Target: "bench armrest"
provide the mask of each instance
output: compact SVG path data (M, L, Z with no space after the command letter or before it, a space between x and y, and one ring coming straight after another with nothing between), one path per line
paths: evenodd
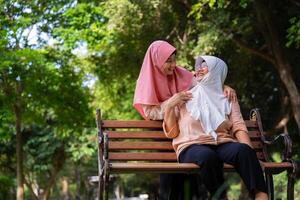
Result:
M276 136L271 139L266 139L263 129L262 122L259 110L258 108L255 108L250 111L250 120L255 121L257 122L258 128L261 134L261 139L263 143L267 145L271 145L275 143L280 139L282 139L284 144L284 148L282 151L281 156L282 162L286 161L291 162L293 162L292 158L292 141L288 134L287 133L283 133Z
M105 130L103 134L104 144L104 154L103 157L104 155L104 160L108 160L108 134Z
M283 140L284 148L282 151L281 156L282 162L289 161L291 161L292 153L292 141L290 137L287 133L282 133L270 139L266 139L264 135L261 136L261 138L264 144L269 145L271 145L278 142L280 138L281 139Z

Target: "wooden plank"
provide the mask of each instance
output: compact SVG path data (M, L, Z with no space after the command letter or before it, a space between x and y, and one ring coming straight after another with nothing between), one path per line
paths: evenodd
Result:
M112 139L167 139L163 131L107 131L108 135L109 138Z
M286 169L293 168L293 167L292 163L288 162L283 162L279 163L273 162L264 162L262 163L264 168L273 168Z
M250 139L260 139L261 137L261 133L257 130L253 130L255 131L248 131L248 136L249 134Z
M102 123L102 127L105 128L162 128L162 121L143 120L142 120L103 120Z
M263 147L263 143L260 141L251 141L252 147L255 149L262 149Z
M263 169L266 172L272 174L278 174L284 171L288 170L292 170L294 166L289 162L276 163L274 162L265 162L267 163L262 163Z
M165 135L163 131L107 131L108 135L109 138L112 139L168 139ZM248 134L250 138L250 139L254 139L256 140L260 139L261 135L259 131L257 130L253 131L249 131Z
M140 163L110 163L110 166L111 172L115 173L126 172L137 172L166 173L181 173L185 172L186 173L199 173L199 166L193 163L179 163L175 162L171 163L144 163L138 162ZM235 169L234 168L233 166L228 164L224 164L224 168L226 171L231 170Z
M129 160L134 161L132 160L141 161L177 161L176 155L175 152L155 153L122 153L124 152L116 153L110 152L109 155L109 160Z
M257 128L258 126L256 121L249 120L245 120L246 126L249 128Z
M144 170L149 171L157 169L159 169L163 171L165 169L174 170L174 171L178 170L182 170L197 169L199 170L199 166L193 163L180 163L174 162L170 163L144 163L138 162L140 163L111 163L111 169L126 170L132 170L130 169L139 170Z
M124 163L110 163L110 171L113 173L123 173L130 172L134 173L139 172L162 173L185 173L198 173L199 171L199 166L193 163L179 163L175 162L169 163L140 163L142 162L136 163L126 163L122 162ZM262 162L261 164L265 170L275 170L282 171L288 169L292 169L293 167L291 163L287 162L280 163L266 162ZM233 166L225 163L224 166L224 170L226 171L231 170L229 171L235 170ZM93 177L89 177L89 181L92 182L98 182L99 179L98 176L91 176Z
M102 128L162 128L162 121L146 120L103 120L102 123ZM250 128L256 128L257 126L257 121L245 120L246 126Z
M128 141L130 142L127 141L123 142L109 142L109 149L112 150L174 150L171 141L165 141L143 142L145 141L141 142L132 141L134 142ZM253 141L251 142L254 149L262 151L263 145L261 141Z
M169 163L144 163L138 162L140 163L110 163L110 172L113 173L136 173L140 172L157 173L199 173L199 166L193 163L179 163L175 162ZM224 164L224 170L227 171L231 171L235 170L233 166L228 164ZM98 182L99 179L98 176L92 176L88 178L91 184L92 183Z
M168 139L165 135L163 131L107 131L108 135L109 138L116 139L149 139ZM257 130L253 131L249 131L248 134L250 138L260 138L261 136L260 132Z
M261 160L265 161L266 159L266 158L263 152L261 151L257 152L256 153L257 157L260 161Z
M162 141L159 141L155 142L109 142L109 149L112 150L174 150L171 141L161 142Z

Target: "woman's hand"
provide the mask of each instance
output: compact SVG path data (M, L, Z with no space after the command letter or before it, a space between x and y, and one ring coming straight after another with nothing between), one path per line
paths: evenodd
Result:
M192 93L188 91L183 91L178 93L177 93L172 96L169 100L169 104L168 102L169 107L172 107L179 106L186 102L192 98Z
M224 91L223 91L225 96L227 97L230 102L236 102L237 100L237 96L235 90L230 87L226 85L224 85Z

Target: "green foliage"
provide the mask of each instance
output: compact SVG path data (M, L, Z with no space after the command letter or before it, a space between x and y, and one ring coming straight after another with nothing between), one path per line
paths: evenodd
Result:
M123 191L125 195L126 196L133 197L143 193L150 194L150 198L157 193L158 189L159 176L158 175L150 174L145 173L145 174L121 174L115 177L114 185L120 187ZM140 179L141 175L142 175L143 179Z
M1 171L15 176L12 170L15 166L15 159L14 155L16 142L13 138L16 112L15 107L19 106L21 114L21 125L24 144L25 157L24 162L24 177L30 183L35 183L41 188L47 190L49 186L49 179L53 179L64 163L66 143L73 141L72 146L79 142L71 139L82 134L82 130L91 123L92 115L89 105L90 97L89 90L84 84L85 72L80 59L75 56L70 50L54 45L48 47L46 34L52 33L59 20L59 13L64 13L67 8L72 7L73 1L49 1L19 1L9 2L5 1L4 6L0 12L5 15L0 16L1 32L1 37L0 47L1 51L0 62L0 84L1 122L0 134L1 152L0 163ZM33 31L36 39L31 39Z
M79 132L78 136L74 134L69 141L67 145L67 149L66 151L70 160L75 163L79 161L83 162L87 162L90 161L97 151L95 147L96 142L95 139L95 129L85 129L80 133Z
M83 42L88 42L86 43L92 44L96 46L97 44L101 43L103 38L106 34L105 26L107 19L103 14L103 8L102 3L96 3L90 2L92 3L80 3L76 4L65 11L61 16L60 22L60 26L57 26L53 31L53 35L64 47L73 49L77 47Z
M101 108L102 114L103 119L136 119L141 118L137 114L132 105L133 103L133 97L135 86L135 82L133 81L131 76L127 74L120 80L111 79L110 83L108 88L106 84L101 83L96 85L94 89L94 97L93 108Z
M235 173L226 173L225 176L226 182L229 188L227 194L229 199L239 199L239 197L241 193L241 179L239 175Z
M12 178L7 176L3 175L0 174L0 199L5 199L9 200L12 199L12 195L10 195L13 185L13 183Z
M55 154L60 148L64 146L63 142L53 134L53 130L49 127L42 128L36 127L31 127L26 129L22 134L26 134L26 142L23 148L26 153L25 156L25 165L27 169L26 171L31 175L35 174L35 179L38 177L43 177L43 182L46 183L49 178L47 175L49 170L53 167L51 166L53 158ZM61 157L62 161L65 158Z
M289 20L289 21L291 25L287 30L288 35L287 36L288 42L286 44L287 47L289 47L294 44L297 47L295 48L299 48L300 46L300 20L298 18L294 17Z

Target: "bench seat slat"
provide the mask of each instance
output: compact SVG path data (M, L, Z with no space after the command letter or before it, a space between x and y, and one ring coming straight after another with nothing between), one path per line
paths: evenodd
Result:
M263 147L263 145L261 141L251 141L252 147L255 149L262 149Z
M102 123L102 128L162 128L162 121L157 121L147 120L149 121L141 120L103 120Z
M260 160L265 161L266 159L266 158L263 152L261 151L257 152L256 151L257 158Z
M112 141L114 142L109 142L109 149L112 150L173 150L172 142L170 141L159 141L153 142L155 141L149 142L135 142L137 141L130 142L132 141L126 142L122 142L116 141L118 142ZM261 150L263 146L261 142L259 141L252 141L253 148L258 151L262 151Z
M122 172L127 171L125 172L136 171L153 171L162 172L166 171L171 172L199 172L199 166L193 163L180 163L175 162L171 163L110 163L110 169L114 172ZM292 169L292 164L288 162L279 163L267 162L263 162L262 165L265 170L277 170L281 172L282 171L288 169ZM233 170L234 168L233 166L225 163L224 166L224 170L227 171Z
M261 137L261 133L257 130L250 131L252 130L248 131L248 136L249 134L250 139L260 139Z
M141 163L110 163L110 168L113 172L117 173L118 172L136 172L140 171L141 172L150 171L156 173L168 172L177 173L183 173L181 172L192 173L199 172L199 166L193 163L176 163L178 162L169 163L163 162L165 163L143 163L139 162ZM233 166L228 164L224 164L224 168L228 170L231 170L235 168Z
M119 153L110 152L109 155L109 160L126 160L145 161L177 161L176 155L175 152L155 153L140 153L142 152L136 153Z
M173 147L171 142L169 141L164 142L158 141L160 142L109 142L109 149L112 150L173 150Z
M111 139L168 139L165 135L163 131L106 131L108 134L108 138ZM260 139L261 135L259 131L249 131L248 133L249 137L253 140L253 139L257 140Z
M199 172L199 166L193 163L178 163L172 162L174 163L110 163L110 169L112 173L123 173L140 172L163 173L169 172L173 173L183 173L181 172L190 173L195 173ZM262 165L264 169L268 171L280 173L281 172L288 169L293 169L293 167L291 163L287 162L278 163L268 162L263 162ZM235 168L233 166L225 163L224 166L224 170L227 171L231 171ZM92 182L98 182L99 179L98 176L91 176L93 177L89 177L89 181Z
M158 161L156 160L165 161L177 161L176 155L175 152L153 153L155 152L147 153L132 153L114 152L110 152L109 155L109 159L112 160L134 161ZM263 152L259 151L261 152L256 152L257 157L261 160L265 160L265 156L264 156Z
M102 128L162 128L162 121L144 120L102 120ZM249 120L245 120L246 126L250 128L255 128L257 127L257 123L254 121Z
M108 134L108 138L111 139L166 139L166 137L163 131L106 131Z

